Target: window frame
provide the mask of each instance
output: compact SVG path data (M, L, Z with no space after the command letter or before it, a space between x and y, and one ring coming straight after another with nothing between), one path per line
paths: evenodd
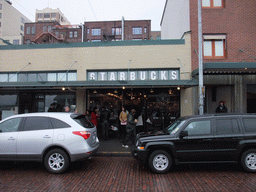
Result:
M91 34L93 36L101 36L101 28L94 28L90 30L92 31Z
M143 34L143 30L142 27L132 27L132 35L142 35ZM137 32L138 31L140 32Z
M203 35L204 39L203 37L203 58L206 59L226 59L227 55L226 42L226 35ZM215 42L217 42L218 41L222 41L223 45L222 43L223 56L216 56L216 51ZM204 48L205 46L205 42L211 42L211 55L209 56L205 56L205 52ZM208 36L209 38L206 37Z
M221 0L221 6L214 6L214 1L216 0L209 0L210 2L210 6L203 6L203 0L202 1L202 8L206 9L219 8L224 8L224 0Z

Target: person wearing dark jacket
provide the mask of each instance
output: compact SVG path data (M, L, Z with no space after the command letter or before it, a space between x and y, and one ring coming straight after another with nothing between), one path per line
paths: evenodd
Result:
M227 113L228 110L226 106L225 106L223 101L221 101L220 100L219 105L216 110L216 113Z
M107 140L109 136L109 125L110 113L105 107L104 105L102 108L102 110L100 114L100 118L102 129L102 135L104 140Z
M136 129L137 119L135 119L136 110L135 109L131 109L131 113L128 114L127 120L126 131L126 135L124 141L122 145L122 147L126 148L130 147L127 145L130 140L132 140L132 139L134 135L134 133Z

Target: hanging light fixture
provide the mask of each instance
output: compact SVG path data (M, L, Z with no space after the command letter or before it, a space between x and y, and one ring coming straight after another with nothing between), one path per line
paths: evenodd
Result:
M151 88L150 93L153 93L155 91L152 89Z
M180 90L180 87L178 85L177 90Z
M65 87L62 87L62 90L65 91Z
M92 92L95 94L97 93L96 89Z
M116 95L118 92L116 88L114 92Z
M169 94L171 95L172 94L172 90L170 88L169 90Z
M123 86L122 89L125 89L125 86Z

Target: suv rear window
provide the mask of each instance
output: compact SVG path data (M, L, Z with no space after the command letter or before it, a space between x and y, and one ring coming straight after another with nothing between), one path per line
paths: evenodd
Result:
M72 119L82 126L86 128L93 128L95 125L89 121L85 118L85 115L79 114L72 114L71 117Z
M256 132L256 119L254 118L243 118L243 121L246 133L247 132Z
M71 127L71 126L64 122L60 120L54 118L50 118L51 123L54 129L55 128L67 128Z

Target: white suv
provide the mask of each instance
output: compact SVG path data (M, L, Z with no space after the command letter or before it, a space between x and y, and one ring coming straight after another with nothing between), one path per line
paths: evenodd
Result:
M36 161L43 162L47 170L52 173L62 173L68 169L70 162L71 162L87 158L93 155L99 147L99 140L98 140L96 127L90 122L86 120L84 115L80 114L62 113L27 113L29 114L24 114L12 116L0 121L0 160L5 161Z

